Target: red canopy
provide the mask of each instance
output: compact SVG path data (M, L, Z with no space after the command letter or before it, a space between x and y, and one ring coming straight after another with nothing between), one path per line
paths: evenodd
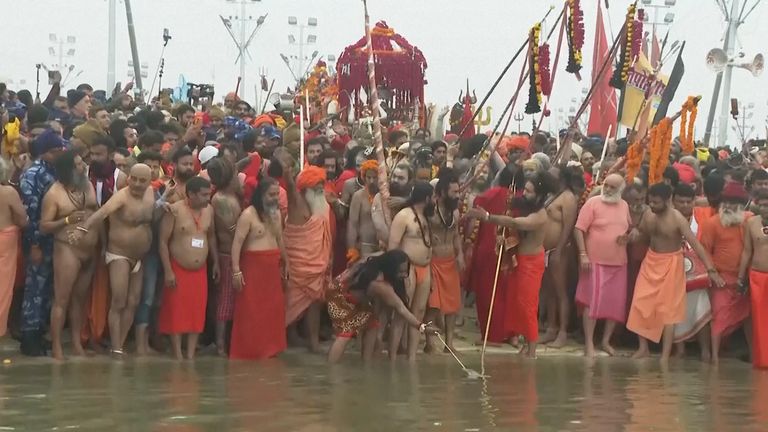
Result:
M424 101L424 75L427 64L422 52L382 21L371 28L371 34L375 65L377 85L381 102L386 104L391 120L411 121L415 100L419 100L419 108L423 113ZM366 37L362 37L356 44L347 47L340 56L336 65L339 87L339 102L340 110L346 118L350 101L354 104L356 118L360 118L365 105L360 98L362 89L368 94L369 83L367 67L368 57L366 49Z

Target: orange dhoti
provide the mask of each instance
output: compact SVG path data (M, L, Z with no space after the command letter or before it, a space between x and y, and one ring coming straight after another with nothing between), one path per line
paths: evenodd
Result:
M669 253L659 253L649 249L642 263L637 279L627 323L627 328L639 336L657 343L660 341L665 326L684 322L686 314L686 281L683 262L683 255L682 250Z
M13 291L16 277L17 265L19 252L18 248L19 240L19 231L18 226L12 225L0 230L0 269L4 269L3 275L0 279L0 337L4 335L7 329L8 317L13 295Z
M713 335L727 336L739 327L750 315L750 300L749 296L739 293L737 289L737 275L722 272L721 275L726 282L726 286L722 288L710 287L709 292L712 313L711 330Z
M162 334L173 334L200 333L204 330L207 301L207 267L204 265L198 269L192 270L184 268L171 257L171 267L176 279L176 287L164 286L162 294L162 300L158 321L158 332Z
M430 308L438 309L444 314L448 315L457 313L460 309L461 303L460 277L457 264L455 257L432 257L431 261L432 283L432 288L428 303Z
M752 347L752 359L754 367L759 368L768 368L768 273L751 270L749 276L749 288L752 318L752 330L753 334Z
M280 249L259 251L244 251L241 256L240 265L242 269L244 285L241 292L236 294L233 319L230 349L230 359L263 359L273 357L286 349L285 319L284 300L280 268Z
M505 331L506 335L521 335L529 342L536 342L538 338L538 317L539 293L545 266L544 252L532 255L517 255L517 266L509 272L508 285L506 294Z
M290 224L286 224L283 236L289 267L289 276L286 293L286 325L290 325L300 318L310 305L314 302L323 300L325 292L330 282L330 269L331 237L329 217L313 215L304 225L299 226Z
M84 310L86 314L83 324L83 328L81 332L81 342L84 344L91 342L95 344L99 343L105 337L108 332L108 313L110 306L110 296L109 273L108 266L103 258L96 261L91 286Z

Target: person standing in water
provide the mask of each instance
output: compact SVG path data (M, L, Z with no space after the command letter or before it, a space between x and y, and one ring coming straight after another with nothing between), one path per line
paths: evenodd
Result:
M333 363L339 362L349 342L358 334L362 334L362 357L366 363L373 358L379 324L376 318L384 308L390 308L415 331L422 333L436 333L437 329L433 325L423 323L412 314L406 305L408 302L405 285L410 272L410 257L403 251L395 249L378 256L371 257L364 262L359 263L335 279L328 293L328 312L331 318L336 337L328 353L328 362Z

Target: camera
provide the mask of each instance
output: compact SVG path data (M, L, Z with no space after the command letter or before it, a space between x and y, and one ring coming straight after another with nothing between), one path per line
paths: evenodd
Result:
M202 84L188 83L187 98L191 105L197 105L199 100L203 98L207 98L208 100L212 100L214 96L215 92L213 84Z

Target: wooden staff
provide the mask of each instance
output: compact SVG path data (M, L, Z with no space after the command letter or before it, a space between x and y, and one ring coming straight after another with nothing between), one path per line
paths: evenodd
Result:
M608 146L608 142L612 131L613 125L611 124L608 129L604 143L600 160L599 160L597 172L595 175L595 178L598 179L600 178L601 167L606 155Z
M300 162L300 171L303 171L305 163L305 149L304 136L305 132L304 119L304 108L299 104L300 112L300 159L299 164Z
M493 306L494 305L501 263L504 249L504 243L502 242L499 247L498 253L497 264L495 272L494 282L492 290L489 309L483 339L483 343L481 351L481 374L485 376L485 367L484 360L486 349L491 320L492 320ZM506 236L505 235L506 228L502 228L502 237Z
M386 167L381 128L379 108L379 100L376 83L374 55L372 45L372 40L370 26L370 19L367 6L367 0L363 0L365 18L366 50L368 54L368 71L371 113L372 117L373 135L373 142L376 150L376 154L378 162L378 182L379 192L381 196L382 208L384 214L385 220L391 220L391 211L388 204L389 195L389 185Z

